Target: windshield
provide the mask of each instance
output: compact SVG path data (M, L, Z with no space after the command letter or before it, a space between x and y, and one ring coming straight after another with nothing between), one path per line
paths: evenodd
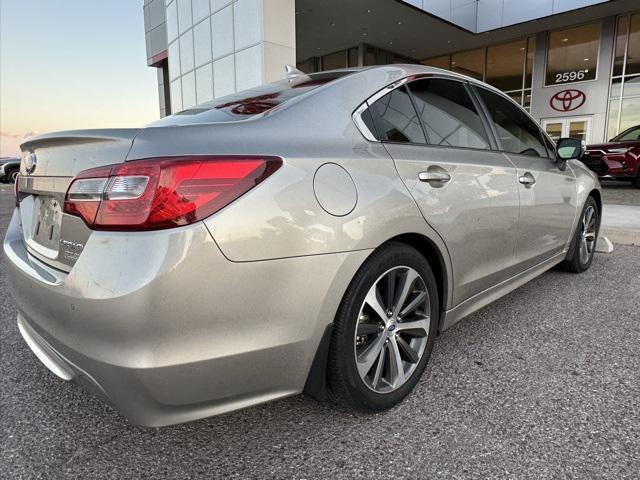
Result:
M290 80L286 79L212 100L174 114L147 125L153 127L202 123L211 123L241 121L269 112L276 107L334 80L354 72L356 70L339 70L298 76Z
M628 129L624 131L617 136L610 141L615 142L632 141L636 141L640 140L640 126L636 126Z

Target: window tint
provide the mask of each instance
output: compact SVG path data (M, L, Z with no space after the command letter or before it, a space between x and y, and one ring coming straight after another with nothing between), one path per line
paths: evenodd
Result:
M154 127L160 126L201 123L214 123L244 120L254 116L266 113L279 106L295 98L305 94L321 86L354 72L353 69L333 72L322 72L306 75L302 75L292 80L287 79L217 98L163 118L149 125Z
M385 95L374 103L369 109L373 118L376 128L379 140L384 141L407 143L425 143L425 139L423 131L412 103L406 88L402 86Z
M455 81L440 79L424 79L410 83L410 89L413 95L417 110L425 128L428 142L433 145L469 148L488 149L489 145L484 127L472 101L462 83Z
M477 88L478 92L484 101L495 124L502 150L508 152L526 155L546 157L547 153L538 125L521 110L507 99L483 88Z

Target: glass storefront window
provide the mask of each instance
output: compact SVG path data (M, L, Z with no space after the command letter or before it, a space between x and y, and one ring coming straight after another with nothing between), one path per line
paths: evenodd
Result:
M437 57L425 60L421 63L426 66L430 66L443 69L450 70L450 55L444 55L446 56Z
M359 58L358 60L359 54L359 48L357 47L353 47L348 50L348 67L356 67L358 66Z
M364 57L363 61L365 66L377 65L376 53L375 49L371 47L367 46L366 48L365 46Z
M600 22L549 33L547 60L546 85L556 85L596 79L597 61L601 30L601 24Z
M532 36L527 39L526 67L525 76L525 88L532 88L532 77L534 60L535 50L535 37Z
M523 71L525 67L526 48L527 44L525 39L491 47L487 48L486 76L486 82L504 91L514 90L518 90L522 89L523 83Z
M618 132L621 132L633 126L640 124L640 97L632 97L630 98L623 98L621 105L620 122Z
M316 70L316 61L315 63L316 56L311 58L297 63L296 68L305 73L314 73Z
M531 90L525 90L524 95L523 102L523 106L526 110L530 112L532 95Z
M573 121L569 123L569 138L577 138L581 140L587 141L587 136L588 126L587 121L578 121Z
M485 81L504 91L518 103L528 110L531 102L531 82L533 70L535 47L535 37L531 36L527 38L481 49L426 59L420 62L424 65L450 70Z
M625 16L618 19L615 46L614 57L613 76L622 75L624 66L626 45L628 33L628 27L629 17Z
M617 24L613 72L611 83L607 130L610 139L631 126L640 124L640 13L636 13L619 17Z
M451 56L451 70L455 72L460 73L483 81L484 76L485 56L485 49L474 50L456 53Z
M521 91L517 91L515 92L505 92L508 96L512 98L515 102L521 105L522 105L522 93Z
M330 70L342 68L346 68L347 56L346 51L342 50L337 52L330 54L322 56L322 70Z
M625 79L623 89L623 97L636 96L640 96L640 76L636 76Z
M610 97L612 98L616 98L621 96L622 92L622 78L618 78L616 79L612 79L611 90Z
M628 44L626 62L625 75L640 74L640 13L631 15L630 28L628 39Z
M610 100L609 105L607 137L609 140L618 134L618 120L620 104L620 98Z
M562 131L563 125L561 121L556 123L548 123L544 126L547 133L555 143L562 137Z

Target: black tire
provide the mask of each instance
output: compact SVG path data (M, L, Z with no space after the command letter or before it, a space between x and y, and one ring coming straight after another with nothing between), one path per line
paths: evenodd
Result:
M344 405L363 412L375 412L391 408L403 400L416 385L429 360L437 332L437 326L439 318L439 305L436 281L428 262L417 250L405 244L397 242L389 242L371 255L360 268L348 288L339 307L335 320L329 354L328 371L328 383L330 396ZM427 288L429 306L424 311L429 310L428 334L422 355L414 368L409 378L395 390L385 393L378 393L365 384L358 371L356 363L356 328L360 323L361 308L370 289L385 273L396 267L409 267L419 274L421 289ZM393 330L384 330L384 335L394 335ZM394 337L399 338L397 331ZM400 310L405 304L399 306Z
M600 212L597 203L593 197L589 196L586 201L581 213L579 222L574 233L574 237L570 246L567 258L560 265L561 269L567 271L574 273L581 273L589 269L594 257L600 224ZM581 257L580 248L580 244L582 240L583 228L583 223L586 213L591 207L595 212L594 226L595 230L595 238L593 242L593 250L589 252L588 258L585 262Z
M6 171L6 182L12 184L15 182L15 178L19 172L19 168L11 168Z
M639 170L635 178L632 182L632 184L635 188L639 188L640 190L640 168L639 166Z

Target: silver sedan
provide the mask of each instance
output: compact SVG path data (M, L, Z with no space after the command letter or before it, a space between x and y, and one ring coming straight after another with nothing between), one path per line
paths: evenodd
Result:
M291 70L285 80L215 100L172 115L142 129L84 130L42 135L23 144L15 210L4 243L22 336L42 362L61 379L75 380L98 393L138 425L159 426L194 420L301 393L320 399L329 391L339 401L361 411L379 411L395 406L414 388L427 364L437 335L454 323L556 265L577 273L588 269L593 259L602 206L598 179L578 161L583 149L578 140L561 139L556 146L529 115L500 91L469 78L412 64L306 74Z

